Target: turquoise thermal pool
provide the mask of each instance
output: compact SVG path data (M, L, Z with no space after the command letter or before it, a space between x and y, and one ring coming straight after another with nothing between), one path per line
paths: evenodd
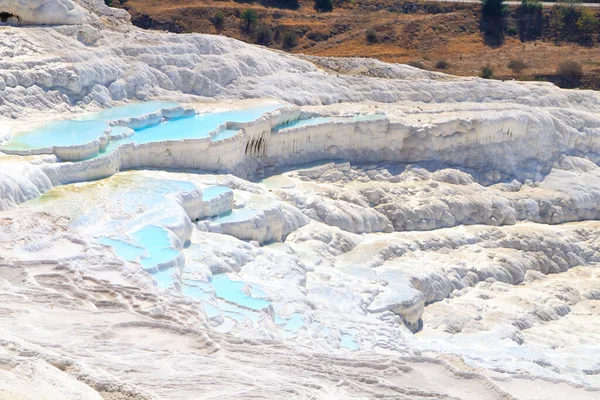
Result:
M281 107L278 103L272 105L256 107L245 109L211 113L198 114L194 116L185 118L180 118L144 128L136 131L136 135L132 136L132 140L140 144L170 140L197 139L210 137L210 133L218 129L219 126L229 122L245 123L253 121L259 118L264 114ZM225 136L233 134L229 131Z
M243 290L247 284L241 281L233 280L227 275L223 274L220 274L213 277L211 284L215 291L216 296L232 303L254 310L262 310L269 306L270 303L264 299L256 298L250 295L246 294Z
M303 119L299 119L292 121L288 123L279 125L273 128L274 133L279 131L290 128L295 128L322 124L330 122L341 121L347 120L348 119L337 117L312 117L314 118Z
M221 215L213 221L220 223L231 223L245 221L250 219L258 214L259 212L258 210L250 209L236 209Z
M202 190L202 199L205 201L215 198L221 195L232 191L229 187L223 186L211 186Z
M351 117L314 117L303 119L299 119L275 126L272 131L276 132L291 128L297 128L309 126L319 125L331 122L339 122L350 121L354 122L365 121L369 121L387 118L384 115L374 114L372 115L359 115Z
M153 125L137 129L130 135L129 128L121 126L109 127L109 123L143 116L179 106L179 103L165 102L148 102L144 103L134 103L108 109L84 116L76 120L68 120L49 122L15 134L9 141L0 146L0 150L13 151L27 151L57 147L67 147L88 144L99 138L104 137L108 134L109 143L105 150L100 148L100 153L89 157L94 157L110 154L121 145L129 143L141 144L172 140L195 139L209 138L214 131L213 141L223 140L235 136L239 130L223 127L227 122L238 123L246 123L256 120L266 113L280 108L282 104L273 104L257 106L244 109L198 114L190 116L184 116Z
M154 102L145 102L133 103L106 109L98 112L83 116L80 120L98 120L107 122L125 119L141 117L145 115L154 113L164 109L167 109L179 106L179 104L175 102Z
M29 150L82 145L93 141L104 135L109 129L107 122L93 120L87 121L64 120L51 122L35 127L30 130L15 134L8 142L0 146L0 150Z

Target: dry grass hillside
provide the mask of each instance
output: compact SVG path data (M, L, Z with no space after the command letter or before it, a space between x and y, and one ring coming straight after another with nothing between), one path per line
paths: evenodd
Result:
M125 0L113 0L113 5L126 8L132 15L134 24L145 28L169 30L175 32L198 32L224 35L296 53L323 56L371 57L389 62L408 63L431 70L437 70L458 75L481 75L484 67L489 66L493 77L499 79L550 80L562 86L600 89L600 26L592 23L591 30L581 31L577 22L582 11L548 8L527 14L520 7L510 7L503 22L504 36L500 43L491 44L482 33L480 5L474 4L468 5L391 0L354 0L334 3L333 12L316 12L313 0L300 0L297 9L284 8L274 0L274 6L265 6L267 0L262 3L206 0ZM566 78L556 73L560 64L567 60L577 62L581 67L581 75ZM598 18L597 11L592 11L592 17Z

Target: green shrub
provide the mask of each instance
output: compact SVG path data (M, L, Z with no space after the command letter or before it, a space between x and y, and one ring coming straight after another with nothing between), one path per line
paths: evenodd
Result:
M299 4L298 0L261 0L260 3L265 6L270 7L274 6L275 7L285 8L290 9L295 9L299 8Z
M580 16L577 21L576 24L581 33L588 36L593 34L596 30L600 24L599 20L591 10L587 9L582 9Z
M373 44L378 42L378 37L375 31L371 30L367 30L365 35L368 44Z
M298 42L298 35L293 31L289 30L285 32L284 33L282 39L282 47L285 49L289 49L294 47L297 46Z
M273 38L273 34L271 28L265 25L261 25L256 29L255 42L257 44L267 46L272 42Z
M565 21L567 14L566 8L562 7L557 7L552 13L549 20L549 26L554 35L556 43L560 41L562 31L565 27Z
M213 23L216 29L218 30L222 30L224 25L225 17L222 11L220 10L218 10L215 15L213 21Z
M426 2L423 7L426 13L431 14L437 14L444 13L444 9L440 4L436 3L430 3Z
M424 64L422 62L418 61L409 61L411 62L407 62L406 64L415 68L417 68L421 69L426 70L426 68Z
M515 59L511 59L507 65L507 67L513 71L515 73L520 73L529 66L524 62L520 60Z
M440 60L436 62L435 67L437 69L444 70L448 68L449 68L450 64L445 60Z
M571 60L562 62L558 67L556 75L561 79L565 81L569 84L575 85L580 82L583 76L583 71L582 67L578 62Z
M493 69L491 66L487 65L481 68L480 77L486 79L491 79L493 76Z

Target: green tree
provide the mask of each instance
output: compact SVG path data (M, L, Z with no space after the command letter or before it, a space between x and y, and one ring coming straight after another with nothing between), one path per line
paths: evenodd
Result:
M489 45L495 47L499 46L503 43L504 37L504 31L506 23L505 18L507 7L503 0L481 0L482 4L480 24L480 28L484 35L485 42Z
M564 0L560 2L567 4L572 7L577 7L581 5L582 1L583 0Z
M256 24L258 19L258 15L256 11L251 9L246 9L240 14L240 18L242 22L242 27L247 33L251 32Z
M554 10L550 17L549 24L550 28L554 34L555 42L560 42L561 33L565 27L565 23L566 11L563 7L559 7Z
M332 0L315 0L315 9L319 11L324 12L332 11L333 7L333 5Z
M600 24L600 22L594 13L594 12L588 9L582 9L580 16L576 23L578 28L583 34L587 36L591 36L596 30Z
M504 0L482 0L482 16L485 18L502 18L506 15L507 7L505 3L504 5Z
M213 18L213 23L216 29L220 31L221 30L223 29L225 17L222 11L220 10L218 10L215 15L214 20Z
M268 46L270 45L273 39L273 34L271 28L265 25L259 25L257 29L256 28L255 43L258 44Z
M294 47L297 46L298 42L298 36L294 31L288 30L283 34L282 43L282 47L285 49L289 49Z
M535 40L541 37L544 23L542 9L542 4L540 0L522 0L521 5L517 10L519 36L521 41Z

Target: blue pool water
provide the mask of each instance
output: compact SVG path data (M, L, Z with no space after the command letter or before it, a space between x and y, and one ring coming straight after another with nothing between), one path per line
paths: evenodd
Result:
M348 349L352 351L356 351L360 348L359 344L354 340L354 335L351 333L344 333L341 338L340 343L341 346Z
M135 261L144 256L145 251L143 248L127 243L123 241L106 237L97 237L98 244L99 243L110 246L115 250L120 257L128 261Z
M124 188L121 190L117 187L115 192L111 195L113 203L116 203L124 212L131 213L138 213L141 207L146 211L153 210L158 213L163 213L162 208L169 206L169 202L166 196L173 195L184 192L189 192L196 190L197 186L191 182L162 179L141 179L135 182L135 187L131 188Z
M178 269L166 269L152 274L152 275L158 286L158 287L166 289L179 282Z
M385 115L379 114L372 114L368 115L359 115L352 117L353 121L369 121L374 120L385 119L386 117Z
M212 186L206 188L202 190L202 197L203 201L206 201L217 197L228 192L232 192L232 191L229 187L223 186Z
M108 130L108 126L105 122L99 121L77 121L67 120L47 123L31 130L16 134L10 140L0 147L0 149L11 150L27 150L45 148L56 146L61 146L82 145L90 142L102 136Z
M230 138L236 135L239 131L238 129L226 129L222 131L213 136L211 140L214 141L224 140L225 139Z
M141 144L146 143L169 140L197 139L210 137L209 133L217 129L218 126L227 122L247 123L257 119L267 112L272 111L282 106L273 103L273 105L263 106L240 110L200 114L191 117L175 119L170 121L138 130L133 137L136 142Z
M112 247L120 257L128 261L135 261L140 263L144 269L152 269L157 266L174 260L180 256L180 252L173 248L167 229L162 227L151 225L147 225L129 236L136 244L130 244L123 240L116 239L105 237L97 237L98 242ZM151 273L160 287L168 287L177 281L177 272L171 269L155 272Z
M250 209L235 209L220 216L214 220L215 223L219 223L238 222L247 220L253 217L259 213L258 210Z
M101 136L108 128L107 122L126 118L137 117L166 108L170 108L178 105L178 103L164 102L135 103L108 109L82 117L78 120L67 120L47 123L29 131L25 131L17 134L0 148L7 150L27 150L60 146L80 145L88 143ZM142 144L159 141L206 138L221 125L227 122L247 123L257 119L267 112L280 108L281 104L271 104L240 110L200 114L193 116L179 118L137 130L132 136L118 140L111 141L106 150L99 156L103 156L113 153L121 144L132 143ZM213 136L212 141L222 140L234 136L238 131L234 129L226 129ZM121 127L114 127L112 135L117 136L123 133L126 129Z
M223 301L217 301L218 306L224 315L240 323L247 319L253 322L258 322L261 318L261 312L249 310Z
M209 318L214 318L220 315L221 315L221 310L217 307L214 306L210 304L204 303L203 305L206 313Z
M284 129L291 128L295 128L299 127L317 125L329 122L336 121L343 121L345 118L333 117L313 117L315 118L302 119L296 120L289 123L276 126L273 129L274 133Z
M158 111L162 109L170 108L178 106L180 104L173 102L137 102L107 109L83 117L83 119L88 120L114 121L118 120L138 117Z
M141 246L146 249L147 253L145 257L140 260L140 262L145 269L150 269L164 263L171 261L180 256L180 252L172 248L172 244L169 235L168 230L162 227L152 225L148 225L131 235L134 240Z
M299 313L293 313L290 317L286 322L284 326L284 329L291 332L298 333L305 323L303 316Z
M212 291L206 291L200 287L189 285L185 285L181 288L184 295L198 300L208 301L212 299Z
M269 306L269 302L265 300L246 295L242 290L246 284L245 282L233 280L226 274L220 274L213 277L211 284L217 297L221 298L229 302L241 305L241 306L255 310L261 310Z
M210 283L203 282L189 279L183 279L183 286L182 290L184 295L201 301L206 313L209 318L213 318L222 315L238 323L242 323L246 320L257 322L262 318L263 310L269 306L270 302L260 298L255 294L267 296L265 292L254 285L249 285L251 296L246 295L242 290L247 285L245 282L231 279L227 274L220 274L213 277Z

